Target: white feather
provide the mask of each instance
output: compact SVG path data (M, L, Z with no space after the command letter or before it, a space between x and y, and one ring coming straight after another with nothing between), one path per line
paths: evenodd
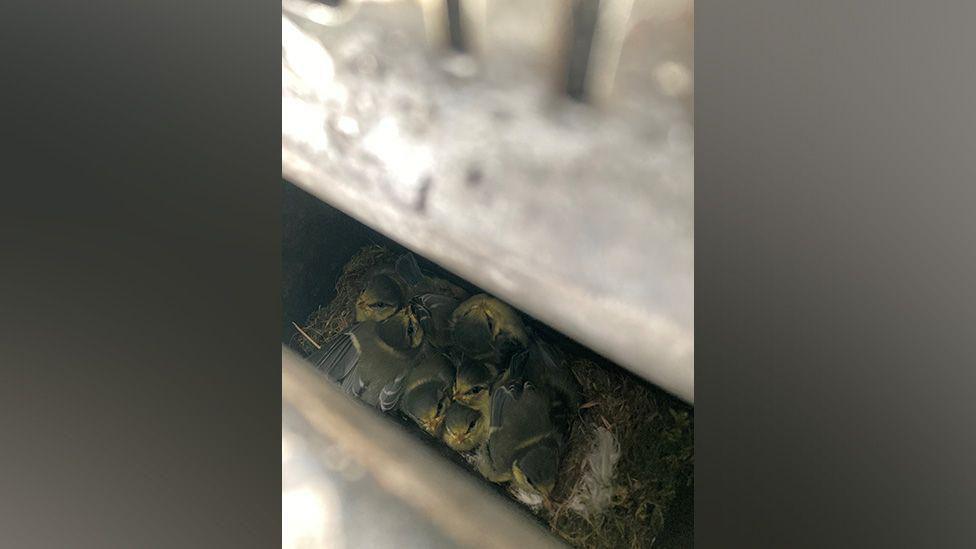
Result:
M509 491L517 500L526 505L535 511L542 507L543 501L542 495L514 488Z
M620 448L619 443L611 431L602 427L597 427L594 431L594 437L592 449L587 455L584 462L584 471L573 490L570 496L568 504L569 508L586 517L592 517L600 514L610 506L615 489L614 482L615 468L620 456Z

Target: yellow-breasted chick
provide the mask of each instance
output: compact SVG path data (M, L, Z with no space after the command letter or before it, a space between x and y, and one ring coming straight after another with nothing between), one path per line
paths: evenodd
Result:
M463 356L456 360L457 370L453 387L452 399L487 415L489 410L489 397L491 388L498 379L500 372L498 366L488 362L476 360L466 356Z
M355 306L355 321L360 322L369 320L378 321L384 320L392 316L400 310L405 304L404 288L402 284L398 283L392 270L385 272L381 270L370 276L365 287L357 299Z
M492 394L488 440L479 450L477 462L479 472L493 482L511 482L517 489L540 496L547 503L554 487L560 458L564 444L564 435L550 419L551 401L529 381L518 379L496 387Z
M400 410L431 436L439 436L450 401L451 387L454 379L455 369L453 364L448 358L432 347L426 345L416 359L415 364L404 379L399 405Z
M454 343L466 356L494 364L504 364L513 353L528 346L528 335L520 317L511 307L496 299L484 294L478 294L461 303L452 314L452 331Z
M402 392L405 379L415 365L423 338L423 329L409 309L402 309L383 321L368 321L357 324L345 332L338 334L327 340L323 347L307 358L318 369L340 384L343 390L384 411L395 408Z
M482 411L468 407L459 402L452 402L445 414L443 440L448 446L456 451L465 452L472 450L484 443L488 435L488 419Z

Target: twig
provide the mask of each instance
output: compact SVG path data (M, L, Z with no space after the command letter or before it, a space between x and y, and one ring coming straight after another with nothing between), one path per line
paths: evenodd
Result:
M299 333L307 339L315 348L320 350L321 346L312 339L298 324L293 321L292 324L297 329Z

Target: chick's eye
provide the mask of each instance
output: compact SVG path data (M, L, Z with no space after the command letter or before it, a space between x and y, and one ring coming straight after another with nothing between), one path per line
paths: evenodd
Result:
M475 419L470 422L468 426L468 429L471 430L474 428L477 422L477 420Z
M476 386L469 391L470 393L475 395L480 393L483 389L481 386Z
M369 307L373 309L378 309L387 308L388 304L384 302L375 302L369 305Z

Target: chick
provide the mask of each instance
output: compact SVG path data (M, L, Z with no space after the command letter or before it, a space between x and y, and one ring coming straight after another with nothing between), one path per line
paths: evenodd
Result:
M509 306L494 298L483 294L478 294L461 303L452 315L453 342L468 356L474 359L499 364L506 362L512 353L528 346L528 336L519 315Z
M461 301L467 298L467 293L462 289L442 279L427 276L422 273L413 255L408 253L399 257L395 266L396 272L404 284L404 291L418 318L424 326L428 342L440 349L446 349L452 344L451 331L451 315Z
M369 279L366 286L358 298L355 305L355 321L360 322L370 320L378 321L387 319L401 309L405 303L404 288L388 273L380 271L373 274Z
M452 399L487 415L489 408L489 396L491 388L498 378L500 373L498 367L490 363L476 360L466 357L461 357L457 362L457 371L453 387Z
M556 481L561 450L558 444L550 439L538 443L529 448L521 457L513 462L512 469L512 484L515 489L530 494L541 496L543 503L548 507Z
M415 365L423 337L423 330L409 309L403 309L383 321L368 321L357 324L347 331L334 336L327 341L322 349L309 356L308 360L318 369L340 384L344 391L354 395L368 404L387 411L395 407L403 390L405 379Z
M455 375L454 364L442 354L431 347L425 346L411 370L405 377L400 400L399 409L425 431L432 436L439 436L450 401L450 391Z
M539 393L547 404L552 431L546 431L546 436L531 443L523 454L512 462L512 485L524 493L539 495L547 506L555 484L558 466L571 420L578 410L581 400L579 386L558 350L530 332L530 342L527 349L513 355L504 379L500 383L505 387L517 387L521 384L524 392L528 388ZM503 409L498 413L503 414L508 395L502 392L497 403Z
M448 408L445 414L443 440L448 446L456 451L463 452L470 451L484 443L488 435L488 420L481 411L471 408L459 402L454 402Z
M425 293L414 297L410 303L416 316L424 329L427 342L439 349L448 349L452 343L451 324L451 315L460 302L449 295Z
M548 502L555 483L559 460L566 436L551 422L550 411L551 403L544 393L528 381L518 379L497 387L492 393L488 439L479 451L477 463L479 472L493 482L512 482L514 487L525 492L541 496L544 502Z
M530 333L530 343L527 349L513 355L508 371L509 376L518 376L532 383L535 387L544 392L551 402L550 416L562 428L567 428L582 402L580 388L561 353L556 348Z

